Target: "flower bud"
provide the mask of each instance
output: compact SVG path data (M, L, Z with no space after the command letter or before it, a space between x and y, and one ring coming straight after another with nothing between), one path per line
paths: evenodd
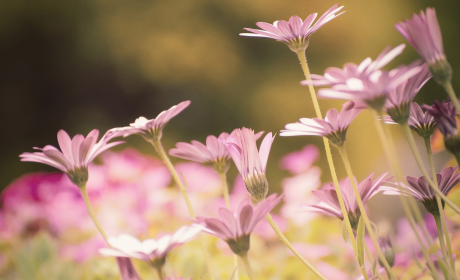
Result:
M394 250L392 246L391 240L390 240L389 236L383 236L378 238L378 242L381 250L384 256L390 267L393 267L395 260L395 255ZM383 268L383 265L380 259L379 260L378 259L379 263Z
M258 202L264 200L268 192L268 189L269 185L267 180L265 174L254 174L254 176L249 176L246 178L244 180L245 185L248 192L253 199Z

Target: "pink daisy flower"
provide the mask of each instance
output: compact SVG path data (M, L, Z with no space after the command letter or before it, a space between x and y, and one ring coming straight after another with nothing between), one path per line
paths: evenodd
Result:
M268 184L265 173L270 149L275 136L272 136L272 133L268 133L263 140L258 151L256 144L256 137L253 130L246 128L236 129L226 138L218 138L226 147L245 183L247 191L248 191L252 198L258 201L265 199L268 189Z
M135 258L148 262L156 268L161 267L164 265L167 253L175 247L188 242L195 238L201 230L199 227L193 226L191 227L183 226L174 233L169 235L166 235L157 240L153 239L147 239L142 242L136 238L126 234L123 234L118 237L108 239L108 242L112 248L103 248L98 251L103 255L108 256L120 257Z
M343 13L337 13L344 7L336 4L327 11L312 25L313 22L317 16L317 13L310 14L304 21L299 16L292 16L287 22L282 20L280 21L276 21L272 24L261 22L257 22L256 25L263 30L246 28L243 29L253 33L241 33L240 36L244 36L268 38L274 39L286 43L293 52L305 51L308 46L310 36L325 24Z
M234 253L241 256L246 255L250 247L250 236L252 232L261 219L262 219L280 202L283 196L272 195L261 201L255 206L251 206L249 199L246 199L240 202L237 213L233 213L229 210L223 207L218 210L220 219L214 218L208 218L198 217L196 221L203 226L202 230L219 238L226 242Z
M88 180L88 165L97 156L104 151L112 147L122 143L121 141L109 143L107 143L117 135L110 131L106 132L100 141L96 143L99 133L98 129L94 129L85 137L80 134L75 135L72 139L69 136L64 130L60 130L57 135L58 140L61 151L54 147L55 146L48 145L43 148L34 148L42 152L27 153L29 152L23 153L20 156L22 161L36 162L46 164L56 168L66 173L72 182L79 187L84 186Z
M421 67L421 71L409 79L404 81L398 86L389 92L385 106L385 110L395 122L403 124L407 122L409 118L410 114L410 105L416 95L424 84L431 78L431 74L429 69L427 65L423 64ZM417 61L408 66L409 68L420 65L420 61Z
M148 141L156 140L161 139L162 135L162 131L164 127L170 120L181 112L190 105L191 101L185 101L173 106L169 109L161 112L156 118L150 120L142 116L136 119L134 123L131 123L129 127L124 127L111 129L111 131L117 134L117 136L122 136L126 137L130 135L136 134L140 134Z
M341 146L345 143L347 129L350 124L362 110L362 106L357 106L354 102L349 102L343 103L342 110L339 114L335 108L327 111L325 119L313 118L301 118L300 122L288 124L284 127L287 129L280 131L280 136L296 136L309 135L327 137L335 146Z
M419 54L427 63L434 77L438 82L442 83L446 81L450 81L452 76L452 69L448 62L444 51L441 32L434 8L427 8L425 12L421 11L419 15L414 14L410 20L404 20L404 22L400 22L395 25L396 29L407 39Z
M316 204L301 205L301 208L305 211L310 212L314 212L343 219L343 217L336 191L331 184L320 190L316 190L311 193L320 201ZM340 185L346 209L349 216L350 222L353 228L357 226L361 215L350 180L347 178L346 180L342 181ZM380 192L383 184L387 183L392 177L386 173L372 181L373 173L358 185L355 177L354 178L363 203L364 204L375 195Z
M414 131L421 137L426 138L430 138L436 129L437 125L433 117L429 113L423 112L422 108L416 102L412 102L410 106L410 113L409 117L408 122L409 127ZM385 123L390 124L398 124L389 116L384 116L383 119Z

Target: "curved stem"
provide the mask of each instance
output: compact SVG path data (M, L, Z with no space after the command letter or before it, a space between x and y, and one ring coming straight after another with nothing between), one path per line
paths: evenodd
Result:
M393 273L391 268L381 250L369 219L358 190L356 184L347 153L344 147L338 147L339 152L342 158L348 176L354 192L356 201L358 205L362 217L367 230L376 249L379 258L381 262L384 266L388 273L391 278L396 279L395 275Z
M186 191L186 189L183 183L174 167L164 149L159 139L157 139L151 141L151 142L158 154L165 164L169 170L174 180L178 186L182 194L185 201L191 217L194 220L196 216ZM201 234L198 237L201 246L204 253L207 267L209 274L210 280L214 280L214 276L211 269L210 258L208 252L205 247L204 241Z
M107 244L110 246L110 245L107 240L108 238L105 232L101 226L94 212L92 207L87 193L86 184L84 185L79 187L80 190L84 201L88 211L95 225L100 233L103 237Z
M458 100L458 99L452 86L451 81L449 81L443 84L443 85L450 98L454 105L457 111L457 114L460 114L460 106Z
M327 280L324 276L311 265L308 261L303 258L300 254L292 245L284 235L273 220L270 214L268 212L265 217L268 222L277 234L281 240L303 264L307 266L317 277L323 280Z
M441 200L439 196L436 196L438 207L440 214L441 226L441 230L444 229L444 233L447 247L450 264L456 274L456 270L455 265L453 259L451 242L450 239L446 224L445 215L442 206ZM424 141L428 157L430 167L432 176L432 178L436 178L436 171L434 165L432 152L431 147L430 139L428 138L424 138ZM438 234L442 234L440 233L439 232L439 228L438 230ZM437 183L437 180L434 181Z
M347 230L349 236L351 241L353 250L356 256L357 251L357 247L353 232L346 208L343 199L342 193L340 189L334 164L332 156L329 142L327 138L323 137L323 140L326 153L327 160L335 190L336 191L340 207L344 220ZM304 75L307 80L311 80L310 74L305 53L305 51L299 51L297 53ZM323 119L321 112L314 88L312 85L308 85L312 101L315 111L317 118Z
M427 180L429 184L433 191L445 201L453 210L459 214L460 214L460 208L459 208L441 192L437 186L437 182L435 183L429 175L424 166L421 159L415 144L415 142L409 128L408 124L403 124L405 125L401 125L406 136L408 140L413 153L417 163L423 175Z
M250 280L255 280L254 274L248 258L247 255L247 254L243 255L240 255L241 258L245 266L248 276Z

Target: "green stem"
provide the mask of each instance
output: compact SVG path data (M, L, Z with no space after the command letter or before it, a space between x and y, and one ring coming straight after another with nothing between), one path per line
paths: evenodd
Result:
M429 184L433 191L445 201L453 210L459 214L460 214L460 208L459 208L441 192L437 186L437 182L434 182L428 173L423 165L420 155L418 152L414 139L410 131L408 124L403 124L405 125L401 125L406 136L409 142L410 146L415 158L418 165L423 175L427 180Z
M370 251L366 242L363 242L364 247L365 251L365 252L370 263L373 264L374 260L374 259ZM384 280L382 274L381 276L380 272L378 268L376 268L376 273L379 280Z
M455 265L453 260L452 249L450 238L449 234L447 230L445 216L442 206L441 200L439 196L436 196L438 207L440 214L441 225L441 229L444 228L444 233L447 247L450 264L456 274L456 270ZM428 138L424 138L424 141L428 157L430 167L432 176L432 178L436 178L436 173L434 165L432 152L431 147L430 139ZM440 234L439 229L438 230L438 234ZM437 180L434 181L437 183Z
M343 146L338 147L339 152L342 158L348 176L354 192L357 203L362 217L367 230L376 249L378 257L382 263L392 279L396 279L388 262L383 254L379 245L366 211L365 209L354 179L354 176L352 171L350 162L348 158L347 152Z
M445 247L443 231L442 225L441 224L440 215L436 214L433 214L433 218L434 217L438 233L440 246L443 256L446 261L449 259L446 248Z
M225 201L225 202L227 209L231 210L230 208L230 204L228 186L226 176L226 172L219 172L220 178L221 176L223 194ZM238 280L239 279L238 264L238 259L236 254L233 254L234 274L234 280Z
M456 154L455 157L458 165L460 166L460 154Z
M386 157L395 176L398 188L402 189L399 183L403 181L402 173L397 157L396 158L394 147L391 146L392 140L393 139L389 139L390 135L385 130L383 125L379 120L383 119L383 113L371 110L373 114L375 125ZM402 205L410 225L420 245L421 249L435 280L439 280L439 277L437 275L437 271L430 257L428 252L425 247L420 236L407 200L411 201L409 196L407 199L405 196L401 195L400 197ZM418 211L418 207L413 207L414 212Z
M243 255L240 255L241 258L245 266L248 276L250 280L255 280L254 274L248 258L247 255L247 254Z
M169 170L174 180L178 186L182 194L185 201L191 217L194 220L196 216L187 193L184 185L178 174L170 160L161 143L160 139L154 139L156 140L151 140L151 142L158 154L165 164ZM198 237L200 243L205 256L206 263L209 274L210 280L214 280L214 276L212 272L210 258L205 246L204 241L201 234Z
M444 87L454 105L457 111L457 114L460 114L460 106L456 95L451 83L451 81L447 81L449 82L443 83L443 85Z
M157 272L159 279L160 280L164 280L164 273L162 267L163 266L155 266L155 268Z
M332 179L335 190L336 191L339 203L346 227L349 236L351 241L353 250L356 255L357 247L353 232L349 218L344 202L341 190L340 189L331 151L329 142L327 138L323 137L323 140L326 153L326 156ZM310 74L306 57L305 51L299 51L297 54L306 80L311 80ZM317 118L323 119L321 112L314 87L312 85L308 85L312 101Z
M84 185L79 187L84 201L88 211L92 219L98 230L103 237L107 244L110 246L110 245L107 240L108 240L108 238L106 234L100 224L94 212L92 207L87 193L86 184Z
M307 266L317 277L323 280L327 280L324 276L311 265L308 261L303 258L300 254L292 245L289 241L284 235L273 220L270 214L268 212L265 217L268 222L277 234L281 240L303 264ZM355 238L351 238L349 239L353 239Z

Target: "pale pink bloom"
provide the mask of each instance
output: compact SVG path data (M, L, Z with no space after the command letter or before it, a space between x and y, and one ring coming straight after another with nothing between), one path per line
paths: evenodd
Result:
M319 157L319 151L317 147L313 145L307 145L299 151L292 152L284 156L280 159L279 166L282 168L287 170L293 174L299 174L305 172L309 170L313 163L317 161Z
M57 135L58 141L62 152L53 146L48 145L41 149L37 148L34 148L42 151L40 152L29 153L27 152L20 155L22 161L38 162L52 166L62 171L67 174L73 183L80 187L86 183L88 179L88 164L97 156L104 151L123 142L117 142L107 143L112 139L117 136L109 131L104 135L100 141L96 143L99 133L98 129L94 129L88 134L86 138L82 135L78 134L71 139L67 133L63 130L60 130Z
M203 226L202 230L223 240L227 243L235 254L240 255L246 255L250 247L250 236L254 229L261 219L262 219L279 203L283 196L277 197L276 193L261 201L255 206L251 206L249 199L246 199L240 202L237 212L233 213L229 210L223 207L218 210L220 219L214 218L210 218L198 217L196 222L201 224Z
M346 84L351 79L368 79L374 72L379 70L390 62L404 50L406 44L402 44L390 50L390 47L385 48L375 61L374 61L369 57L364 60L358 65L354 63L346 63L342 69L335 67L331 67L327 68L323 76L314 74L310 75L312 80L305 80L300 83L303 85L307 85L311 84L315 86L322 86Z
M150 120L142 116L136 119L134 123L131 123L129 127L125 127L110 129L118 136L122 136L126 137L130 135L136 134L140 134L149 141L151 140L160 139L162 135L162 131L164 127L170 120L181 112L190 105L191 101L185 101L173 106L169 109L161 112L156 118Z
M362 110L362 109L356 107L354 102L347 102L343 104L340 114L336 109L331 109L327 111L325 119L313 118L301 118L300 122L288 124L284 127L287 129L280 131L280 136L299 136L308 135L326 137L336 146L342 146L346 139L346 134L348 127L350 124Z
M265 22L257 22L256 25L263 30L244 28L244 29L253 33L241 33L240 36L244 36L268 38L274 39L286 43L292 51L296 52L305 50L308 46L310 36L326 23L343 13L344 12L337 14L344 6L339 7L337 3L327 11L312 25L318 13L311 14L303 21L300 17L296 16L291 17L288 22L282 20L273 22L273 25Z
M406 176L406 178L408 185L400 185L401 189L398 188L394 185L382 188L384 194L391 195L402 195L400 194L411 196L423 203L428 212L438 216L439 211L436 198L436 194L429 185L427 179L423 176L418 178L410 176ZM460 173L456 173L458 169L458 165L454 167L448 167L443 169L439 175L438 173L436 177L439 190L446 196L454 186L460 182ZM444 202L442 202L442 206L444 207Z
M131 258L123 257L117 257L116 259L120 272L121 280L141 280L141 279L134 267L130 259Z
M219 172L223 172L227 171L229 164L229 160L230 156L224 144L218 140L218 138L212 135L211 135L206 138L206 145L194 140L191 141L191 144L187 143L181 142L176 143L176 148L170 150L169 153L172 156L181 158L201 163L208 163L213 164L214 168ZM219 137L225 139L230 135L226 132L222 132Z
M165 280L187 280L188 279L185 279L182 277L166 277ZM192 280L192 278L189 278L188 280Z
M408 122L409 127L416 132L420 136L424 138L429 138L434 132L437 125L433 117L428 113L423 111L421 107L416 102L412 102L410 106L410 113L409 117ZM390 124L396 124L390 116L383 116L384 122Z
M256 137L253 130L246 128L236 129L226 138L219 138L226 147L236 166L242 176L249 194L257 201L263 200L268 192L268 184L265 173L270 149L274 139L273 133L268 133L263 140L258 151L256 144Z
M169 235L166 235L157 240L153 239L147 239L141 242L136 238L126 234L123 234L116 238L109 238L108 242L112 248L103 248L98 251L103 255L108 256L135 258L151 263L159 261L164 263L164 259L169 251L178 246L188 242L195 238L201 230L201 228L196 226L188 227L190 226L183 226L174 233Z
M386 102L385 106L385 110L395 122L403 124L408 122L410 114L410 105L416 95L424 84L431 78L431 74L429 69L427 65L423 64L420 72L415 75L407 80L403 82L398 86L389 92ZM409 68L415 66L420 65L420 61L416 61L409 66Z
M320 201L316 204L302 205L301 208L305 211L311 212L310 211L330 216L337 217L343 220L343 217L336 191L330 184L321 190L313 191L313 195ZM372 181L373 173L360 183L358 185L356 178L352 178L354 179L363 204L364 204L375 195L380 192L383 184L387 183L392 177L385 173L376 179ZM353 227L357 226L361 214L356 199L350 180L348 178L340 183L340 190L341 190L345 206L351 223Z
M451 80L452 70L448 62L447 62L443 46L441 31L436 15L435 8L427 8L425 12L421 11L419 15L414 14L411 20L405 20L396 24L396 28L411 44L420 55L428 64L436 80L442 82L447 79Z

